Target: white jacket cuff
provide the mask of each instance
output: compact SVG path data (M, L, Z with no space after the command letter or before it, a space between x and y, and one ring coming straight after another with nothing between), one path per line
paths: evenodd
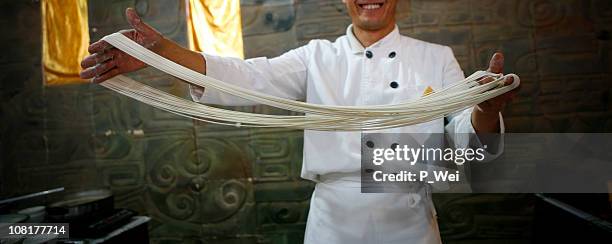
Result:
M485 159L483 162L491 161L499 157L504 152L504 148L505 142L504 144L505 125L502 113L500 111L499 116L499 123L500 133L499 137L496 142L491 142L495 145L486 145L485 152ZM485 148L481 140L476 133L470 118L469 128L470 132L469 133L474 135L470 141L469 146L479 148Z

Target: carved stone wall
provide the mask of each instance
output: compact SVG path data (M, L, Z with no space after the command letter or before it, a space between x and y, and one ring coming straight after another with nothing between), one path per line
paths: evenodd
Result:
M135 209L152 217L151 234L153 243L177 242L234 243L299 243L302 239L313 184L299 179L302 155L302 132L280 129L245 129L198 123L141 104L94 85L75 85L43 88L40 61L41 44L39 2L26 0L0 0L0 25L9 26L1 40L4 54L0 56L0 175L0 196L22 193L62 186L72 191L102 186L113 188L118 206ZM508 130L514 132L612 132L610 26L612 26L612 4L605 0L435 0L401 1L398 24L403 35L451 46L466 73L484 68L495 49L505 51L507 71L518 73L523 79L520 95L504 114ZM350 20L341 1L337 0L241 0L245 50L246 57L266 56L273 57L316 38L334 39L343 34ZM532 198L527 195L438 195L435 200L439 210L441 233L447 243L464 243L496 241L519 243L529 242L532 220ZM144 19L170 38L182 44L186 43L184 1L140 0L90 0L89 13L92 40L127 27L122 10L134 5ZM151 68L132 74L139 79L180 96L187 97L187 87L181 82ZM282 114L286 112L264 106L231 108L237 110Z

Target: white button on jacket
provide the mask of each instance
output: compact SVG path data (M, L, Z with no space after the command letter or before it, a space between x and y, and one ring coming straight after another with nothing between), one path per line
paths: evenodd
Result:
M449 47L429 43L400 35L397 26L390 34L371 46L364 48L352 33L352 26L348 26L346 35L333 42L325 40L312 40L306 45L290 51L278 57L269 59L264 57L243 60L204 54L207 64L206 74L222 81L279 97L305 101L316 104L339 105L370 105L393 104L422 96L429 86L435 91L451 83L464 79L464 74ZM304 136L304 148L302 177L318 182L312 197L305 238L305 243L440 243L430 194L425 191L412 194L361 194L359 186L361 132L323 132L306 130ZM454 115L446 126L441 119L418 125L387 130L383 132L432 133L474 133L471 121L471 108ZM192 88L192 98L198 102L227 105L254 105L252 102L207 88L203 94ZM503 121L500 114L501 128L503 133Z

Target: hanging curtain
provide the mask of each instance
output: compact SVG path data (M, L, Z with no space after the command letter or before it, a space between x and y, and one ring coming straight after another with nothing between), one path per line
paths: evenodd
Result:
M241 24L240 5L240 0L189 0L188 13L188 33L189 43L191 50L200 51L215 55L227 56L244 58Z
M74 0L70 1L60 0L41 0L42 24L42 36L43 46L42 54L43 76L45 85L55 85L88 82L79 78L80 66L80 61L88 54L87 49L89 42L87 4L87 0Z

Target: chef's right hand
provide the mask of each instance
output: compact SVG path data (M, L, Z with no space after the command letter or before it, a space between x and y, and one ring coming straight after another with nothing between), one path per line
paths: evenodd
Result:
M88 56L81 61L81 66L83 69L79 76L84 79L89 79L93 78L92 82L97 83L102 82L115 76L121 74L135 71L143 68L148 65L134 58L120 50L115 48L105 41L99 40L89 46L88 50L91 55ZM127 7L126 12L127 20L133 29L123 30L119 32L139 44L152 50L155 50L163 40L163 36L153 28L147 24L143 22L134 9Z

